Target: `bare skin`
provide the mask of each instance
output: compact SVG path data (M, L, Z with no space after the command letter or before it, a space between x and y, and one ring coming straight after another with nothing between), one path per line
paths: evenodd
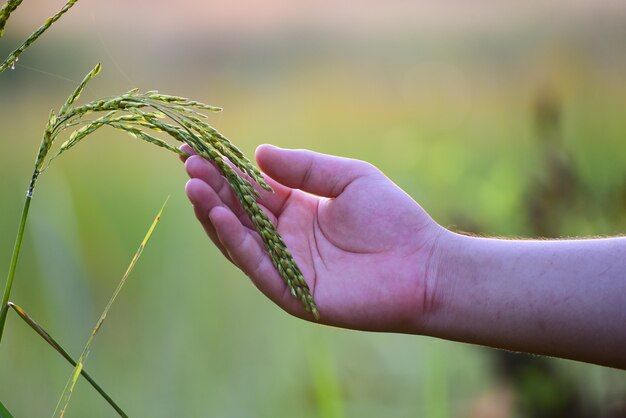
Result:
M529 241L488 239L462 236L451 232L436 223L417 203L376 168L365 162L300 150L288 150L265 145L256 150L257 161L274 193L262 191L260 203L283 237L303 272L319 308L322 323L353 329L420 334L508 349L556 356L622 368L626 365L626 238L566 241ZM287 312L308 320L312 318L291 295L266 254L263 245L224 179L213 165L197 156L191 156L184 163L191 178L185 188L198 219L209 236L226 257L244 272L263 293Z

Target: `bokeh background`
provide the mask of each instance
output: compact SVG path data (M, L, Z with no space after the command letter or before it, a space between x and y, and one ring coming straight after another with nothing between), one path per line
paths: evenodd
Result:
M501 1L264 1L83 0L20 59L16 69L0 76L0 271L6 272L24 194L49 110L60 106L78 81L99 61L105 70L88 88L84 97L94 99L139 87L187 96L225 108L210 121L250 155L263 142L365 159L378 166L426 208L438 222L457 230L496 236L546 237L624 234L626 227L626 4L621 0ZM618 371L580 363L531 357L417 336L362 333L312 325L287 316L258 293L245 277L218 254L197 224L182 190L187 177L176 157L116 132L102 131L59 159L42 175L31 212L13 298L77 356L160 204L172 195L161 223L97 338L86 368L133 417L184 417L621 417L626 416L626 374ZM12 314L0 350L0 397L17 417L50 416L71 370L67 364ZM0 46L3 57L63 4L59 1L27 0L12 18ZM113 412L84 381L80 383L70 406L69 417L111 417Z

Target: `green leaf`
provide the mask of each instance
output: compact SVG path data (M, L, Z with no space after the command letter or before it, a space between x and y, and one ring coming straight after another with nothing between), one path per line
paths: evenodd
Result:
M118 285L93 329L73 372L65 387L63 392L58 402L53 417L63 418L69 404L70 399L85 362L89 354L92 342L102 325L112 305L125 283L128 277L136 264L160 219L163 211L168 200L166 200L157 215L145 236Z
M9 301L9 307L13 309L18 315L25 322L53 348L69 363L74 367L76 367L77 363L49 333L44 329L34 320L19 306ZM115 410L122 418L127 418L127 415L115 402L95 381L85 370L81 370L80 373L92 386Z
M6 408L2 403L0 400L0 418L13 418L13 416Z

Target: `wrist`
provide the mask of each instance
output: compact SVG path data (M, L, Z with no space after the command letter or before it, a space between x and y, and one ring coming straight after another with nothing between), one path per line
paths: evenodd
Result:
M414 266L415 287L419 290L414 294L418 297L411 305L419 308L413 310L408 326L403 332L433 336L434 325L439 322L443 312L445 311L444 302L447 298L444 291L449 285L452 275L450 263L450 256L453 252L451 248L457 238L457 234L433 222L434 226L429 232L430 238L427 245L421 245L415 258L418 262Z
M444 338L451 322L455 322L459 319L454 317L454 299L459 296L456 291L460 288L460 280L477 274L477 267L472 261L471 253L474 242L478 238L462 235L441 227L441 231L433 247L426 271L425 279L423 316L420 333L426 335Z

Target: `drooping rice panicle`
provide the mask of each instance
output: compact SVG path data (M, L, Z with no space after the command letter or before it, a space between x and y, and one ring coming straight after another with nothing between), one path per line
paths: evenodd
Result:
M255 200L261 195L252 183L271 191L258 168L247 159L243 153L218 131L203 120L207 116L197 110L220 111L218 108L185 98L162 94L156 91L142 93L134 89L121 95L95 100L79 106L75 103L85 86L100 70L99 64L85 78L61 108L58 114L51 114L40 153L41 158L45 159L51 144L64 130L80 125L61 146L54 158L75 146L87 136L103 126L108 126L125 132L133 137L179 154L184 153L146 130L166 135L181 143L187 144L200 156L213 162L227 181L262 240L272 262L290 290L293 296L300 300L307 311L319 319L319 312L302 273L279 233ZM84 116L105 112L103 116L86 120ZM36 174L42 169L38 163L36 167Z
M9 68L13 68L22 53L33 43L49 28L77 3L78 0L69 0L56 14L49 18L19 46L19 47L9 54L2 64L0 64L0 74ZM0 34L9 17L10 13L18 6L21 1L9 0L5 6L7 6L6 11L3 9L0 19L5 18L4 23L0 23Z
M125 131L131 136L152 144L166 149L172 152L176 153L180 155L187 155L178 148L172 146L166 142L143 131L143 130L124 124L117 123L113 122L109 122L107 125L116 129L120 130Z
M205 122L192 114L206 116L197 112L185 112L175 107L170 107L166 105L152 103L148 101L144 101L145 105L151 106L160 110L174 120L180 125L188 130L195 132L203 140L199 142L207 143L217 150L219 154L225 157L239 169L250 177L264 189L271 191L271 189L264 180L258 168L249 161L238 148L216 130ZM219 109L196 102L190 102L196 105L202 105L208 108L215 110ZM151 94L150 98L161 97L156 94ZM161 101L168 102L168 100L158 100ZM137 98L142 102L144 99ZM169 98L173 96L163 96Z

